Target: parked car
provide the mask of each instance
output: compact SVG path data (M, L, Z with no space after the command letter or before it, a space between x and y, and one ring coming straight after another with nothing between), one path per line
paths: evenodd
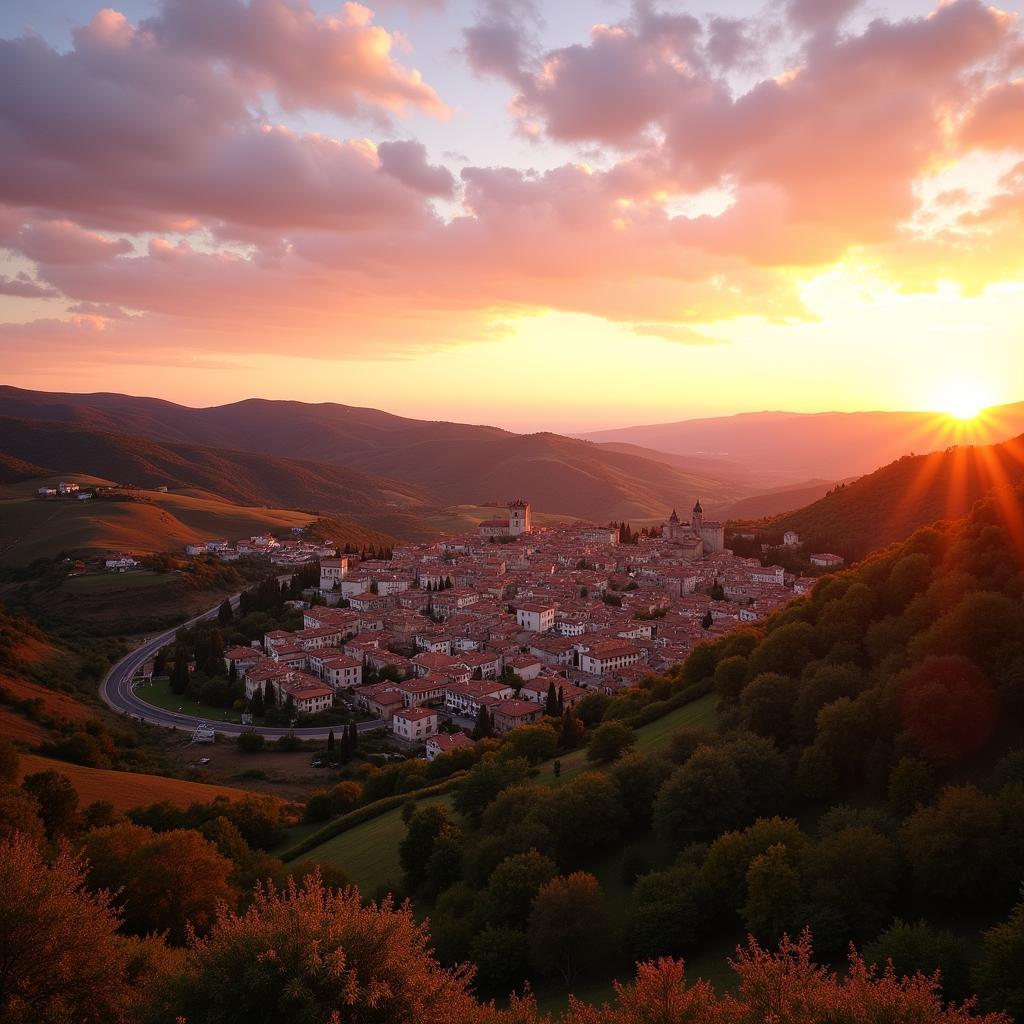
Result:
M311 762L312 767L317 769L323 767L323 762L322 758L318 757L314 757Z

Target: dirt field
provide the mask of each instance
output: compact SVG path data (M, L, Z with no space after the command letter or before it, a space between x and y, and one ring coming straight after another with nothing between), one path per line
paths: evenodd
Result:
M244 795L239 789L165 778L157 776L88 768L30 754L21 754L21 775L51 770L57 771L69 777L77 792L82 806L101 800L109 800L119 812L133 807L166 800L178 806L185 806L194 802L208 802L221 795L236 799Z
M325 769L313 769L310 764L314 751L301 751L282 753L267 751L251 754L242 753L234 743L219 742L211 745L174 745L164 750L163 755L173 770L185 772L191 770L212 784L234 786L256 792L271 794L287 799L301 798L314 788L327 788L342 779L341 772ZM210 757L210 764L192 768L195 761L202 757ZM244 773L265 772L265 778L254 778Z

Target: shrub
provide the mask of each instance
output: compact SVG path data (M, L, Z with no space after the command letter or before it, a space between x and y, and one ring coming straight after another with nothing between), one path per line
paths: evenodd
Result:
M238 734L236 742L240 750L245 753L255 753L263 750L265 746L265 738L262 734L252 730L244 730Z
M586 755L588 760L600 762L608 762L613 761L635 745L637 739L636 734L631 727L620 721L609 721L601 724L591 733L587 747Z

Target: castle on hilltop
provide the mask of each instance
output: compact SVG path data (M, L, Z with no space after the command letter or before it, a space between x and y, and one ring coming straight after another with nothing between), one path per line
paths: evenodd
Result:
M684 557L699 558L712 553L724 550L724 524L719 522L705 521L702 507L698 498L693 510L690 523L682 523L674 508L666 524L662 525L662 538L683 548Z
M521 498L508 502L509 518L502 519L485 520L479 524L479 532L482 537L515 537L532 531L532 512L530 504Z

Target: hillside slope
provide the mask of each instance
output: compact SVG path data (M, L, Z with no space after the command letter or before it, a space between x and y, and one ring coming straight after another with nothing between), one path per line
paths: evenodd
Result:
M969 512L974 503L994 489L1019 485L1024 479L1024 436L997 445L976 447L958 447L924 456L908 456L836 490L813 504L769 521L773 533L794 529L810 547L833 550L849 558L860 558L872 550L906 538L919 528L941 519L955 519Z
M220 538L231 539L307 526L316 521L312 514L278 509L238 505L213 497L200 497L177 493L141 492L138 501L40 501L34 496L37 486L56 484L56 477L35 477L15 485L0 485L0 565L20 565L64 551L77 557L97 553L123 551L135 554L179 550L191 542ZM350 523L338 528L349 540L356 539L363 529ZM93 485L110 483L99 478L76 476L80 483Z
M521 435L488 426L415 420L371 409L331 404L252 400L206 409L193 409L154 399L108 394L84 395L42 393L0 386L0 416L74 424L75 432L131 434L162 444L196 444L342 466L373 476L404 481L434 505L494 502L521 494L546 511L600 520L662 517L670 507L699 495L711 514L756 491L743 470L723 474L715 461L687 459L632 447L622 450L548 433ZM0 450L32 463L29 453L0 445Z
M300 460L278 458L193 445L163 444L138 437L80 426L73 430L58 422L0 418L0 451L51 473L84 473L142 487L200 488L236 504L325 510L362 515L376 507L402 508L421 504L427 496L414 486L375 478L353 470Z
M116 812L124 812L133 808L163 802L182 809L193 803L209 803L221 796L231 800L247 796L246 791L227 787L141 773L92 768L31 754L22 753L19 758L22 775L47 771L58 771L70 780L83 807L96 801L109 801Z
M805 485L791 487L752 496L738 501L726 510L722 518L729 520L745 520L779 515L802 508L826 496L836 485L834 481L814 481Z

